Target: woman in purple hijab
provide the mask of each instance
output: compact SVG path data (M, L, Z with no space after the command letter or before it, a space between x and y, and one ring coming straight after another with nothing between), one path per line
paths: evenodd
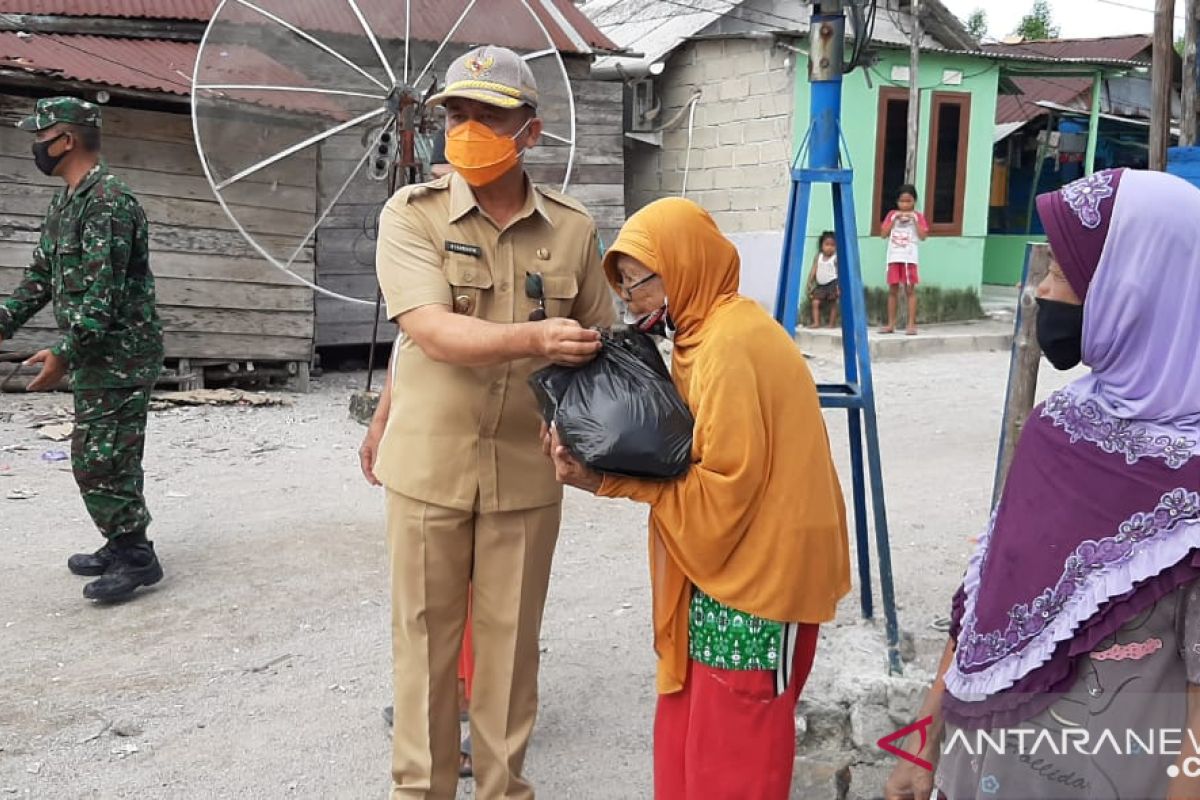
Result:
M1000 800L1200 798L1200 726L1200 391L1200 191L1175 176L1119 169L1093 175L1036 201L1053 253L1050 275L1038 288L1038 339L1048 359L1060 370L1084 363L1091 371L1034 409L1019 442L1002 498L954 597L950 640L919 719L932 718L905 746L930 768L902 760L887 783L886 800L939 798Z

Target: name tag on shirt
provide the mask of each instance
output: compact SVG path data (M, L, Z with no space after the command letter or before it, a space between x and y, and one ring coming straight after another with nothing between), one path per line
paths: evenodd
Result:
M455 242L447 240L445 243L445 250L448 252L475 257L478 258L482 256L482 248L478 246Z

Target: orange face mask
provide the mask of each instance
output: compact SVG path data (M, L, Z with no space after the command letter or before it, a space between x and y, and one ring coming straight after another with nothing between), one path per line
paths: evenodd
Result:
M471 186L480 187L492 183L518 164L521 156L516 145L516 138L521 136L530 123L532 118L512 137L501 136L485 125L472 120L458 125L447 133L445 151L447 160Z

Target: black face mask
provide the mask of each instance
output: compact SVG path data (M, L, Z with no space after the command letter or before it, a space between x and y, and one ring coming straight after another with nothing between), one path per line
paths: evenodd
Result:
M50 155L49 150L52 145L68 134L63 133L50 140L35 142L32 147L32 151L37 168L45 175L51 176L60 163L66 156L67 150L57 156Z
M1037 326L1037 338L1040 348L1054 367L1059 370L1070 370L1082 361L1083 306L1038 298L1037 303L1038 307Z

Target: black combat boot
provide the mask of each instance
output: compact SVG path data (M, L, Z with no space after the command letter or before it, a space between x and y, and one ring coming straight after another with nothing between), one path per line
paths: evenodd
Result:
M110 544L107 543L93 553L80 553L72 555L68 561L68 568L71 573L80 576L101 576L115 560L116 556Z
M143 540L123 544L119 538L113 541L114 561L100 578L86 585L82 591L86 599L109 602L127 599L139 587L153 585L162 579L163 571L154 551L153 543Z

